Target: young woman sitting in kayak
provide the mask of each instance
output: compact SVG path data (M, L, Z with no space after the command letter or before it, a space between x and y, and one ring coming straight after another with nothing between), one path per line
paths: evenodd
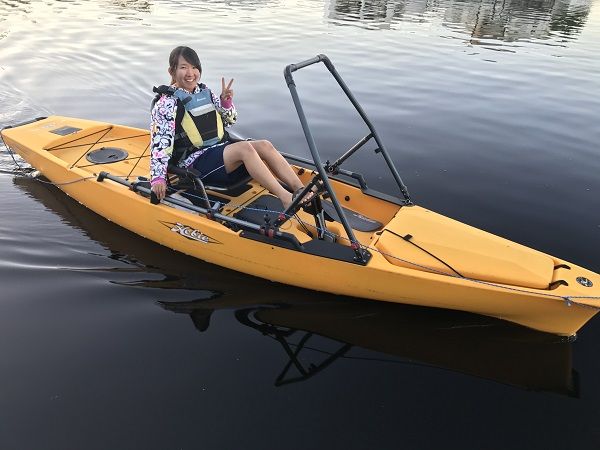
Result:
M208 184L231 184L250 174L258 182L281 200L286 209L291 203L293 195L280 185L280 180L296 192L304 187L301 181L288 163L268 140L229 142L224 128L236 122L237 114L233 101L232 79L226 84L223 77L221 81L221 94L217 96L203 84L199 83L201 75L201 65L197 53L189 47L179 46L170 53L168 71L172 78L170 87L157 88L158 94L151 112L151 162L150 166L152 190L161 201L166 195L167 166L172 164L182 167L192 167L200 171L203 181Z

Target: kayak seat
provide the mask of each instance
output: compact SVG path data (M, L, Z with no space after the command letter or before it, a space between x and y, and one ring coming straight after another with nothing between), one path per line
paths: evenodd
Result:
M196 193L205 197L203 190L210 191L232 197L237 197L250 189L252 177L249 175L230 184L224 185L207 184L202 181L202 176L201 172L193 168L181 168L173 164L169 164L167 170L167 181L170 187L179 190L186 190L188 194L194 195L194 191L201 191ZM230 130L227 131L227 141L234 142L252 140L238 135Z
M217 185L205 184L202 180L201 172L193 168L181 168L174 165L169 165L167 171L167 182L170 187L176 190L183 190L190 194L195 194L202 197L206 197L205 191L210 191L231 197L236 197L242 194L251 188L250 182L253 178L249 175L229 185Z

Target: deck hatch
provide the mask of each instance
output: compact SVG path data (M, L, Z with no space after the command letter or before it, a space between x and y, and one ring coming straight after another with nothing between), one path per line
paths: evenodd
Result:
M50 133L56 134L61 136L65 136L82 130L79 128L68 126L64 126L50 131Z
M102 147L102 148L91 151L87 153L86 158L90 162L96 164L103 164L112 163L124 160L128 157L128 152L120 148L114 147Z

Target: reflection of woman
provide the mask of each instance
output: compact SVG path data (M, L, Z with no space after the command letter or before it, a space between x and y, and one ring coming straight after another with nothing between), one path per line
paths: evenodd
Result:
M179 46L170 53L168 71L172 78L170 88L162 87L152 109L151 138L151 178L152 190L161 201L166 196L166 171L169 163L184 167L193 167L201 172L206 184L230 184L250 174L257 181L280 199L286 208L292 201L292 194L282 187L277 178L295 191L303 188L303 184L281 154L267 140L229 142L223 128L236 122L237 113L233 103L232 79L226 84L222 77L222 93L218 98L204 84L200 84L201 66L197 53L189 47Z

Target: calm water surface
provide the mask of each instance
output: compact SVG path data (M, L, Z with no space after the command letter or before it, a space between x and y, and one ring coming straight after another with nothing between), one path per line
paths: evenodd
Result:
M344 299L277 285L193 260L131 234L93 214L52 187L18 173L5 146L0 151L0 448L11 450L46 449L399 449L594 449L600 447L600 364L597 354L600 318L589 323L572 343L492 319L460 313ZM327 53L374 121L417 204L600 272L600 58L600 1L496 1L342 0L82 1L0 1L0 127L36 116L57 114L146 127L152 86L168 82L166 57L173 46L186 43L200 51L204 82L217 88L221 77L233 77L239 114L238 133L271 139L281 150L304 156L309 154L282 73L284 65ZM297 73L297 84L323 156L333 159L365 133L332 81L319 66ZM394 191L380 164L366 152L351 159L377 190Z

